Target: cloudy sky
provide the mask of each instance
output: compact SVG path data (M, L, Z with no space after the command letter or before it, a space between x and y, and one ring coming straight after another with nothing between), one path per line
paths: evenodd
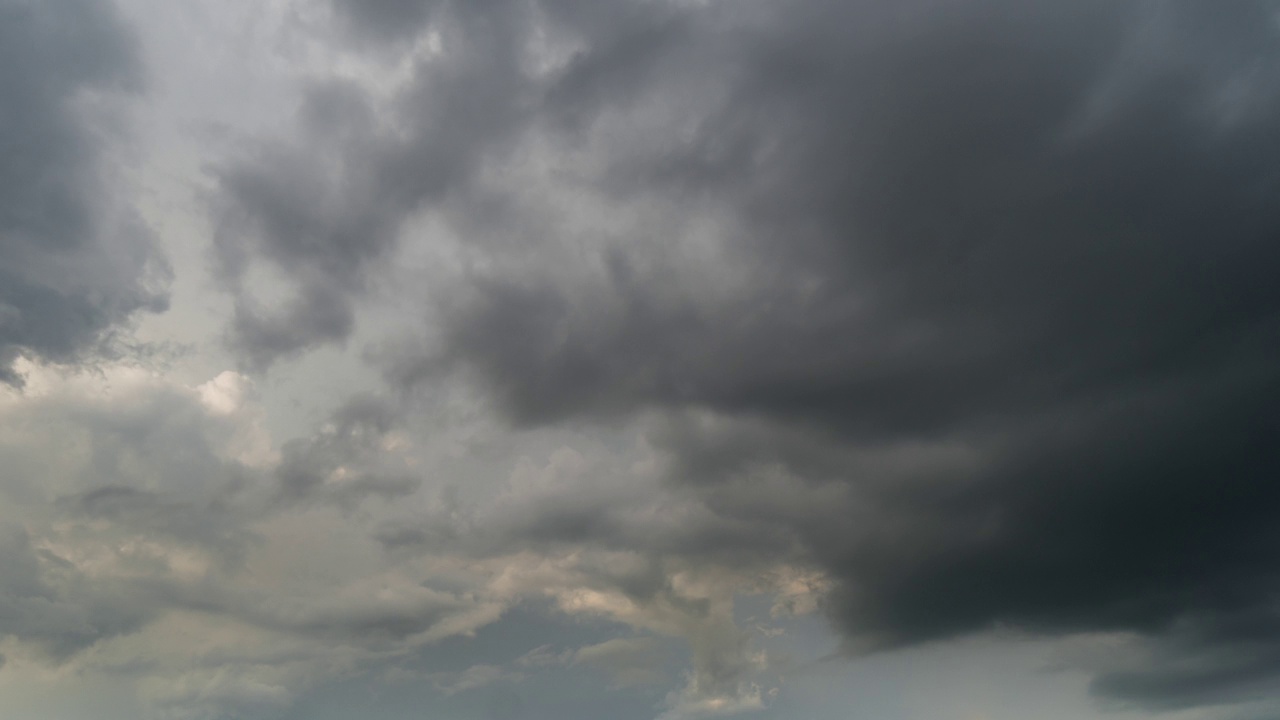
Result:
M1280 4L1271 0L182 0L0 0L0 716L36 720L1026 720L1266 720L1280 715Z

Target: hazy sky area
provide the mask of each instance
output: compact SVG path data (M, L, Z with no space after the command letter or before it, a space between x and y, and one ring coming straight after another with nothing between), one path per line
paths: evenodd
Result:
M22 720L1270 720L1280 719L1280 1L1237 0L0 0L0 718Z

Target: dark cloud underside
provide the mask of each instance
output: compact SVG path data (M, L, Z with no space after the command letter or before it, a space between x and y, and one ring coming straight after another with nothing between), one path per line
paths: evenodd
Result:
M6 0L0 3L0 203L0 379L17 382L10 365L18 355L28 354L56 361L71 360L95 342L102 333L140 309L159 310L165 306L166 267L144 225L114 193L111 164L105 158L109 138L101 122L111 106L103 99L140 86L132 39L107 3L73 1L55 4Z
M227 168L222 181L245 231L225 248L276 264L299 286L299 305L278 318L239 319L233 332L246 356L258 365L316 343L347 337L368 264L395 251L405 217L426 207L442 214L489 260L444 306L443 342L431 356L400 358L399 377L417 380L444 366L468 371L516 422L533 425L658 409L654 436L673 457L673 486L697 494L722 521L752 523L769 537L790 538L838 583L828 609L853 646L891 647L1008 625L1051 633L1130 630L1176 646L1195 668L1155 664L1140 673L1099 676L1096 692L1154 708L1231 701L1275 674L1276 643L1262 638L1242 657L1231 629L1246 619L1275 624L1279 560L1280 286L1277 282L1280 178L1280 40L1272 4L974 2L615 4L587 9L560 3L339 3L344 18L372 37L434 26L456 54L422 67L396 109L410 125L395 144L372 125L362 96L320 96L304 132L345 137L332 186L308 184L309 160L297 147ZM609 230L536 211L490 169L530 142L564 150L565 172L539 175L616 214ZM517 53L536 25L578 49L546 75L530 74ZM790 499L835 487L841 500L801 513ZM714 227L710 240L695 229L698 217ZM785 474L775 486L760 480L765 471Z

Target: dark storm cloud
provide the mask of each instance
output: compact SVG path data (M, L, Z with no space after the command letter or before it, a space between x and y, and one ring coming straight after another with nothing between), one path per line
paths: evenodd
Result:
M980 408L1035 407L1112 375L1144 373L1160 359L1228 323L1247 324L1266 309L1272 290L1254 253L1266 253L1268 166L1265 106L1238 118L1239 127L1215 127L1212 91L1225 78L1211 67L1136 69L1154 75L1125 86L1122 36L1106 27L1119 21L1117 10L1055 18L1005 8L1003 13L943 18L896 43L892 37L841 46L818 23L849 29L859 18L800 13L811 25L777 29L737 61L748 70L723 106L708 110L703 130L690 139L628 149L601 179L618 195L658 195L679 212L683 194L725 203L741 221L734 260L752 269L759 285L730 305L712 306L694 300L670 307L654 301L660 278L639 275L646 249L628 247L605 264L609 274L596 286L529 285L536 265L487 282L473 307L454 325L453 349L491 379L512 412L531 421L656 401L815 417L878 434L930 432ZM1224 213L1236 213L1230 248L1220 253L1197 239ZM648 242L642 229L631 229L634 247ZM1108 81L1122 85L1111 99L1103 92Z
M730 306L662 306L651 299L662 279L629 277L625 258L610 279L620 311L602 318L591 286L530 286L523 274L497 280L456 323L452 349L478 370L517 418L530 422L652 405L708 408L723 416L769 417L785 431L718 458L701 451L697 436L679 438L681 481L705 484L709 505L729 515L794 531L815 560L839 580L831 611L852 639L882 647L952 636L1004 623L1039 631L1132 630L1159 635L1180 618L1202 616L1219 621L1266 610L1277 586L1277 370L1280 294L1274 281L1277 165L1274 27L1261 4L1207 17L1195 7L1173 4L1159 18L1123 10L980 7L910 22L914 32L845 45L825 27L850 28L854 19L801 10L744 51L744 77L703 134L675 152L651 147L619 159L606 180L623 193L710 195L741 219L736 256L761 282ZM1173 671L1101 678L1095 688L1102 694L1196 704L1275 667L1207 653L1194 690ZM788 517L780 497L751 502L734 477L772 462L820 482L854 482L859 497L843 510ZM954 442L974 450L974 462L888 483L862 468L857 453L907 443ZM793 452L796 432L852 455L845 466L822 467L822 452Z
M109 3L76 0L55 4L6 0L0 3L0 195L0 380L18 382L10 363L22 354L58 361L73 360L104 332L138 310L164 310L167 300L161 289L169 273L145 226L112 192L112 165L105 159L107 136L100 123L111 107L103 98L139 88L139 72L131 39Z
M302 286L337 286L351 303L370 258L387 253L407 212L450 195L449 216L493 260L446 311L442 351L404 361L399 377L418 380L441 366L466 369L517 422L535 424L657 409L654 438L672 455L672 483L698 495L723 525L756 524L837 581L828 608L853 647L891 647L1011 625L1039 632L1132 631L1177 646L1187 662L1098 677L1096 692L1158 708L1232 700L1272 674L1276 644L1265 638L1242 656L1228 628L1274 614L1279 562L1280 286L1277 282L1280 178L1280 36L1272 4L973 2L731 4L670 5L643 14L626 3L575 11L553 2L459 10L450 36L465 51L420 77L404 118L421 118L411 141L393 151L349 143L333 204L269 200L275 191L305 185L286 163L260 163L261 185L241 194L260 231L250 253L272 259ZM496 148L529 136L592 154L581 195L608 208L641 208L655 223L620 219L585 263L575 217L550 222L516 205L486 205L474 198L502 196L473 173ZM520 40L517 19L529 8L583 47L549 77L532 80L499 41ZM527 522L528 536L581 542L643 536L582 500ZM426 5L383 3L345 11L366 32L430 21ZM719 234L708 257L681 218L711 217ZM350 331L337 324L280 346L297 349ZM279 356L270 343L254 341L250 357ZM1188 622L1203 630L1195 643L1180 639ZM481 243L503 232L520 242Z
M1170 638L1156 644L1147 668L1101 673L1091 684L1093 692L1123 706L1135 707L1158 711L1169 711L1207 705L1228 704L1252 700L1265 700L1274 697L1280 653L1277 649L1276 617L1255 618L1241 612L1242 617L1231 617L1225 626L1212 627L1208 636L1185 638L1184 633L1175 631Z

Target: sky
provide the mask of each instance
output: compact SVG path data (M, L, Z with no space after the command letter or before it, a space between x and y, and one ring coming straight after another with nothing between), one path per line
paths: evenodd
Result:
M1280 366L1280 4L1271 0L847 0L0 0L0 717L38 720L1268 720L1280 717Z

